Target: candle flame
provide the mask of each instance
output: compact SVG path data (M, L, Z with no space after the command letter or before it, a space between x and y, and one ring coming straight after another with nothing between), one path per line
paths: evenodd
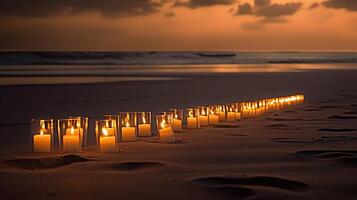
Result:
M206 114L204 108L202 111L202 115L205 115Z
M74 133L74 127L72 125L70 133L73 135Z
M126 127L130 127L130 125L128 121L126 121Z
M189 115L188 113L189 117L193 117L192 110L189 110Z
M42 129L45 129L45 121L44 120L40 120L40 125Z
M175 119L178 119L178 115L176 113L175 115Z
M164 118L160 124L161 128L165 128L165 122L166 122Z
M43 135L44 134L43 130L40 130L40 135Z
M108 133L107 128L102 128L102 132L104 136L108 136Z
M81 127L80 120L77 120L76 125L79 129Z
M142 115L142 119L144 124L146 124L146 122L145 113L143 111Z

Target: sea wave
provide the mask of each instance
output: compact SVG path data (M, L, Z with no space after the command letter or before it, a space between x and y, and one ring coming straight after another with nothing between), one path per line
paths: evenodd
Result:
M149 52L0 52L0 65L152 65L169 64L173 65L196 64L267 64L271 63L276 64L284 64L288 63L293 64L295 63L300 64L351 63L357 63L357 53L353 52L156 52L153 51Z

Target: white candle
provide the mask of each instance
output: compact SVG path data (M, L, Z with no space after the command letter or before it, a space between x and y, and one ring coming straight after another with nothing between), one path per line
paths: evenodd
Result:
M236 112L236 120L240 120L241 118L241 112Z
M219 117L219 121L226 121L226 117L225 112L221 111L221 113L220 111L218 115Z
M66 135L70 134L77 135L79 134L80 136L81 141L81 145L83 145L83 139L84 141L83 134L83 128L75 128L74 127L66 129Z
M172 124L173 131L174 131L177 132L175 131L181 132L182 130L182 120L178 119L175 118L173 121L173 126Z
M190 129L194 129L199 128L197 118L195 117L188 117L187 120L187 128Z
M63 136L63 152L68 153L79 153L80 151L80 140L79 135L69 134L67 136L67 134Z
M122 127L122 141L127 142L136 141L137 137L136 139L135 127Z
M209 124L212 125L218 125L219 123L219 116L215 114L210 114L209 117Z
M33 136L34 144L34 152L43 153L47 153L51 151L51 135L49 134L43 134L43 131L40 132L42 133Z
M167 127L165 128L159 129L159 131L160 141L164 143L173 143L175 142L175 138L171 127Z
M229 111L228 113L227 111L227 121L231 121L229 122L234 121L236 120L236 113L234 112Z
M151 130L151 125L149 124L139 124L138 129L138 135L141 136L150 136L152 135Z
M117 152L116 145L116 141L115 136L101 136L99 140L100 140L100 152L103 153L115 153Z
M208 126L208 116L206 116L200 115L199 118L200 122L200 126Z

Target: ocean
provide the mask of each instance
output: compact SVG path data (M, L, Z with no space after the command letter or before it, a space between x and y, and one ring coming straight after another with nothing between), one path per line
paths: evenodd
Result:
M20 52L0 52L0 85L27 84L45 84L95 82L104 82L136 80L144 80L150 78L150 80L180 77L190 75L213 75L223 73L227 74L231 73L268 72L300 72L314 70L352 70L357 69L357 52L237 52L229 51L223 52L219 51L215 52L198 51L190 52L78 52Z

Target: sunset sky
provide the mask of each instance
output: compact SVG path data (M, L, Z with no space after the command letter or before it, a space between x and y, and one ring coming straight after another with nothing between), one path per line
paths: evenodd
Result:
M0 50L7 50L132 50L136 51L147 50L292 50L322 50L326 51L341 50L357 50L357 0L191 0L186 1L168 0L39 0L35 1L25 0L1 0L0 5Z

